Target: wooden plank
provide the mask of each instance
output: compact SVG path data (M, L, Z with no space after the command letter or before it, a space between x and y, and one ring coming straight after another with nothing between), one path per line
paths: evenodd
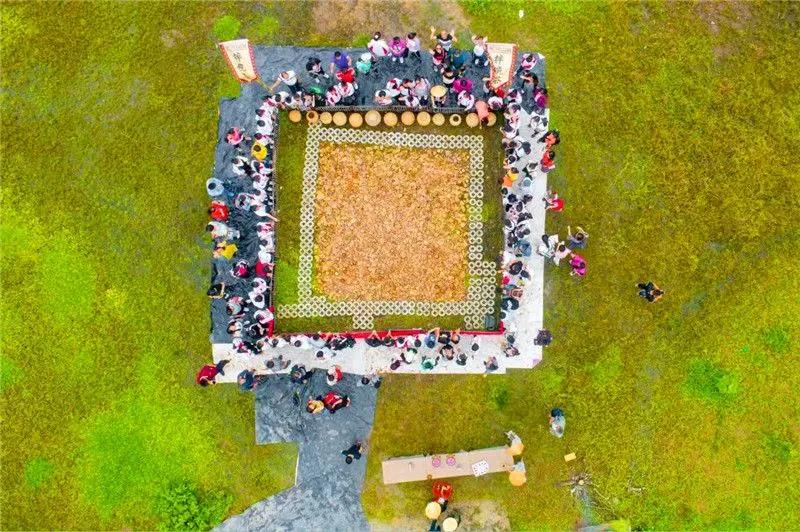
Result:
M433 455L420 455L388 459L382 462L383 484L390 484L473 475L472 464L482 461L486 461L488 465L488 473L508 472L513 469L514 461L506 446L447 454ZM437 467L433 467L433 460L436 455L441 459L441 464ZM455 465L447 465L447 456L455 457Z

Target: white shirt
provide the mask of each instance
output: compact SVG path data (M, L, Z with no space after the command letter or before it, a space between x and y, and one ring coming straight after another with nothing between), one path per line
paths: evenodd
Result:
M409 51L409 53L419 52L421 47L421 45L419 37L415 37L414 39L407 39L407 47Z
M348 97L353 95L355 91L353 84L349 83L344 84L339 84L336 88L341 97Z
M475 100L474 96L467 92L465 90L459 94L458 99L458 104L462 106L467 110L471 109L474 106Z
M377 40L373 39L368 43L367 47L370 51L375 57L384 57L389 55L390 49L387 43L382 39Z
M279 76L280 78L286 85L291 86L295 85L297 82L297 77L295 71L289 70L291 71L282 72Z

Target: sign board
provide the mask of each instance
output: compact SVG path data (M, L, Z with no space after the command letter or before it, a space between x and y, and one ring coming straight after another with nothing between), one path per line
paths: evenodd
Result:
M250 82L259 78L256 66L254 52L253 48L248 39L238 39L240 40L227 41L219 43L220 48L235 78L241 82Z
M489 84L491 89L495 90L510 84L513 80L517 63L517 47L515 44L501 43L490 43L487 44L487 51L490 62L490 79Z

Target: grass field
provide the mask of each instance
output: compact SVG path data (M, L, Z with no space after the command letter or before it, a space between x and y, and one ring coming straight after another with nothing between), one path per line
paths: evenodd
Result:
M187 482L196 487L211 523L289 485L297 451L291 446L254 446L252 399L226 387L203 391L193 385L194 370L207 361L209 245L201 236L207 204L202 184L211 171L218 97L236 93L213 42L240 34L261 42L320 44L361 42L376 26L392 32L438 24L457 26L462 41L472 31L547 55L553 119L563 136L551 181L567 201L565 212L548 218L549 230L562 231L568 222L590 232L589 277L579 281L554 268L546 272L545 321L556 337L537 370L483 378L390 377L381 389L364 496L365 509L373 521L418 526L427 486L382 487L378 461L385 456L499 444L502 430L516 429L526 441L527 487L515 492L500 478L457 481L455 503L485 509L479 518L523 530L571 527L581 515L566 489L553 487L570 473L560 456L576 451L579 468L593 474L597 520L625 517L641 528L797 529L800 489L794 479L800 456L797 247L800 242L800 95L795 77L800 65L800 7L795 3L538 3L471 0L457 5L426 2L404 4L220 3L2 3L2 63L2 351L0 393L2 412L2 529L154 528L162 521L158 501L171 485ZM635 296L634 283L652 278L667 291L664 301L649 306ZM557 404L567 411L566 437L557 441L546 432L547 409Z

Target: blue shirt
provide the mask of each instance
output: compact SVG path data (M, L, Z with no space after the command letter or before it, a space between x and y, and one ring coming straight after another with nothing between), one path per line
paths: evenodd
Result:
M335 55L332 62L340 69L344 69L348 68L349 64L349 59L347 55L348 54L342 53L340 57L336 60Z

